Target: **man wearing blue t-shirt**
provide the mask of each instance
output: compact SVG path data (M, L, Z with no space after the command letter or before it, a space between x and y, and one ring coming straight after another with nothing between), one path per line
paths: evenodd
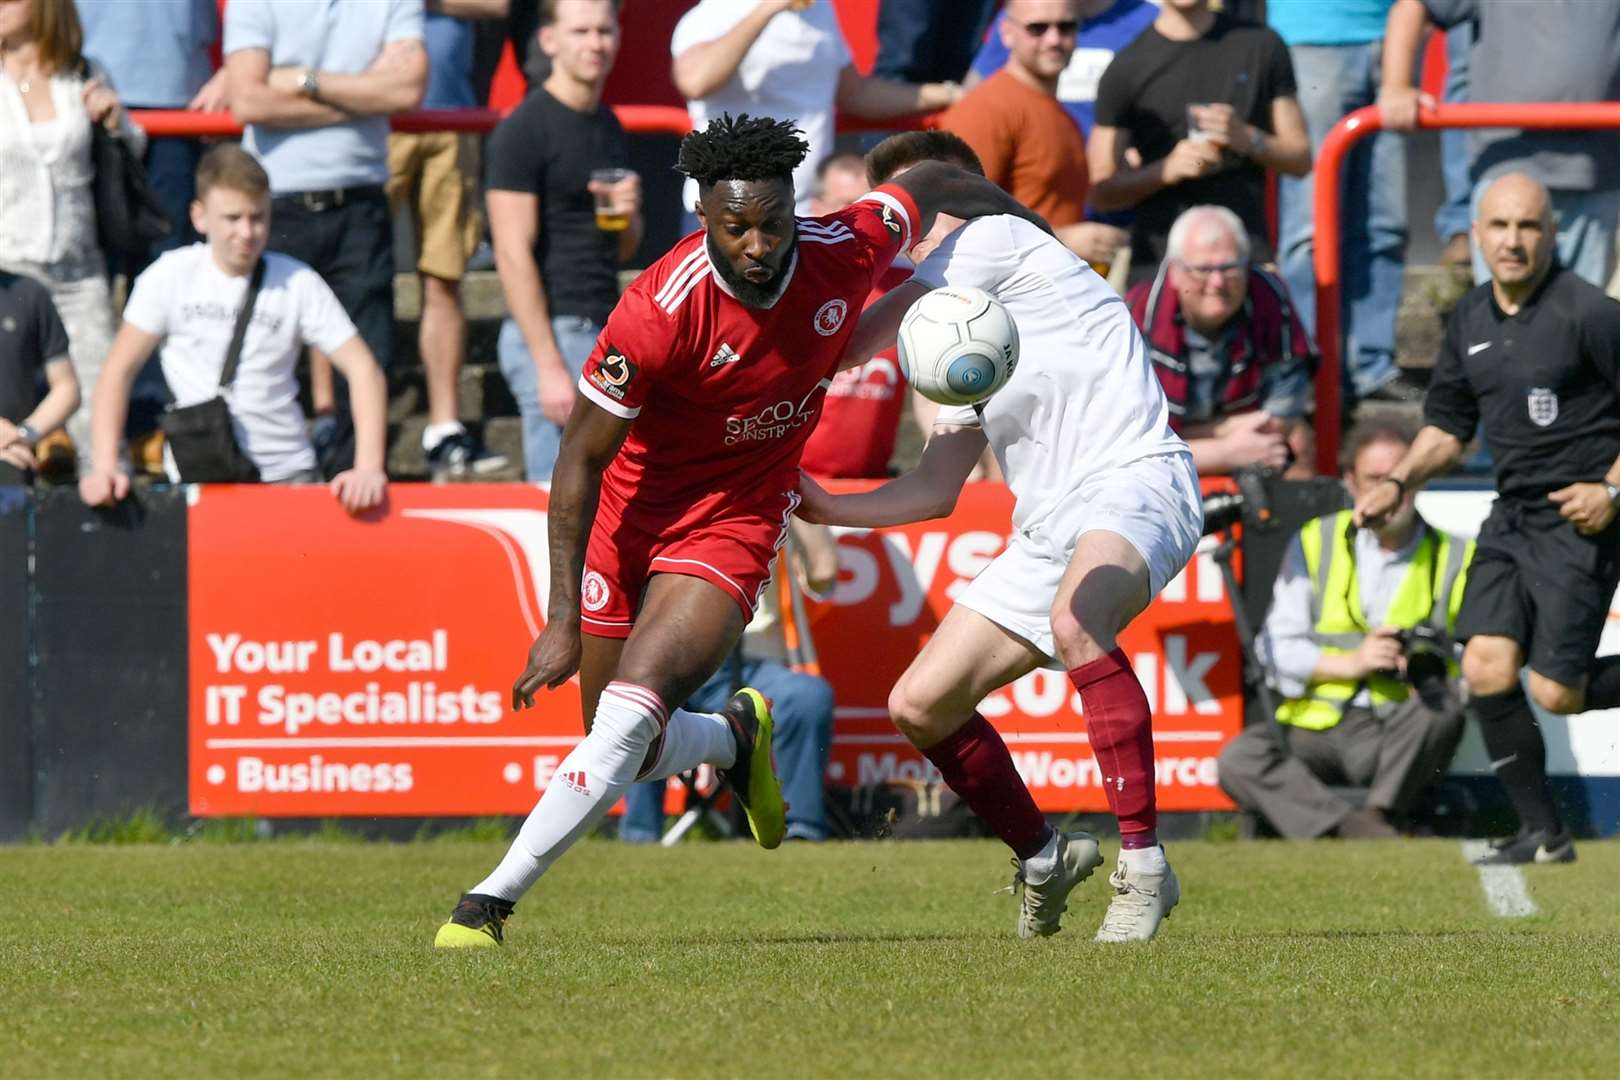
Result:
M1402 290L1407 233L1405 137L1385 132L1361 141L1351 152L1345 174L1342 219L1344 324L1350 346L1345 354L1345 379L1349 390L1358 400L1417 401L1422 391L1404 381L1395 363L1396 318ZM1380 84L1385 20L1393 0L1269 0L1266 20L1288 46L1298 84L1298 99L1309 130L1314 160L1329 130L1350 111L1376 102ZM1300 177L1282 176L1279 187L1279 263L1300 317L1313 338L1316 332L1313 205L1315 172Z
M1097 90L1102 74L1117 51L1134 40L1143 29L1152 24L1159 8L1149 0L1085 0L1079 6L1080 21L1075 52L1059 78L1056 95L1058 100L1074 118L1084 136L1089 137L1092 128ZM1003 11L996 20L974 60L967 82L968 87L1001 69L1010 58L999 28L1007 16Z

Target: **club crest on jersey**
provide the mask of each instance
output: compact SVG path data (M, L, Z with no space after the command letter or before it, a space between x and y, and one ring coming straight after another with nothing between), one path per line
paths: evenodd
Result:
M597 612L607 605L610 596L610 590L604 577L596 570L587 570L582 581L581 605L586 611Z
M881 220L887 229L896 235L900 235L902 231L901 223L896 219L892 207L886 204L881 209Z
M610 344L603 358L590 373L589 378L601 390L617 400L624 400L628 386L634 381L637 368L623 353Z
M1558 418L1559 404L1556 392L1551 388L1543 386L1531 387L1527 393L1527 405L1529 417L1534 424L1543 427L1549 426Z
M844 323L848 310L848 303L840 297L824 303L814 316L814 327L817 333L823 336L831 336L837 333Z

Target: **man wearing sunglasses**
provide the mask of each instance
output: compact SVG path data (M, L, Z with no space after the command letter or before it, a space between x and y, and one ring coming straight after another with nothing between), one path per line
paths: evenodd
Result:
M1179 216L1169 232L1168 255L1151 281L1142 281L1127 293L1127 303L1152 352L1154 366L1169 405L1172 427L1188 442L1199 475L1220 475L1251 467L1305 469L1312 458L1304 416L1314 360L1311 343L1295 311L1286 287L1276 275L1251 264L1248 232L1235 212L1219 206L1194 206Z
M1010 0L997 31L1008 52L1007 65L980 83L941 117L941 127L963 138L977 154L988 178L1045 218L1066 247L1104 273L1128 235L1121 228L1085 219L1088 182L1085 136L1058 99L1059 82L1076 51L1081 0Z

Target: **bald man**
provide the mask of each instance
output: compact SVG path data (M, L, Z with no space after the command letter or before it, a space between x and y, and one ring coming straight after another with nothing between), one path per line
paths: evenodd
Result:
M1454 466L1480 426L1495 465L1499 496L1481 530L1456 626L1457 639L1466 641L1461 669L1473 695L1469 710L1478 723L1493 766L1521 819L1520 833L1499 842L1479 861L1489 864L1571 862L1574 847L1547 785L1544 743L1518 676L1527 664L1529 696L1550 712L1565 714L1620 705L1620 656L1593 660L1620 573L1620 305L1558 263L1549 192L1535 179L1516 173L1498 179L1484 191L1472 230L1491 277L1465 295L1451 314L1425 402L1425 426L1399 465L1356 501L1356 524L1377 527L1411 491Z

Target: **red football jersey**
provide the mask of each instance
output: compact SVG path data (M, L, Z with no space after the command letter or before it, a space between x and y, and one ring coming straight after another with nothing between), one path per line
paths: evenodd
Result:
M838 372L828 390L821 418L803 451L802 468L813 476L825 478L886 478L903 411L907 381L902 377L895 349L891 348L876 355L861 366ZM911 268L892 266L881 275L866 301L867 306L911 276Z
M603 476L600 511L660 536L710 519L717 510L782 499L797 488L801 453L820 413L823 397L873 283L917 234L918 210L903 189L887 184L833 215L797 220L798 244L786 287L771 308L752 308L733 298L715 273L702 232L687 237L636 279L620 299L583 370L579 391L602 409L635 421L620 452Z

